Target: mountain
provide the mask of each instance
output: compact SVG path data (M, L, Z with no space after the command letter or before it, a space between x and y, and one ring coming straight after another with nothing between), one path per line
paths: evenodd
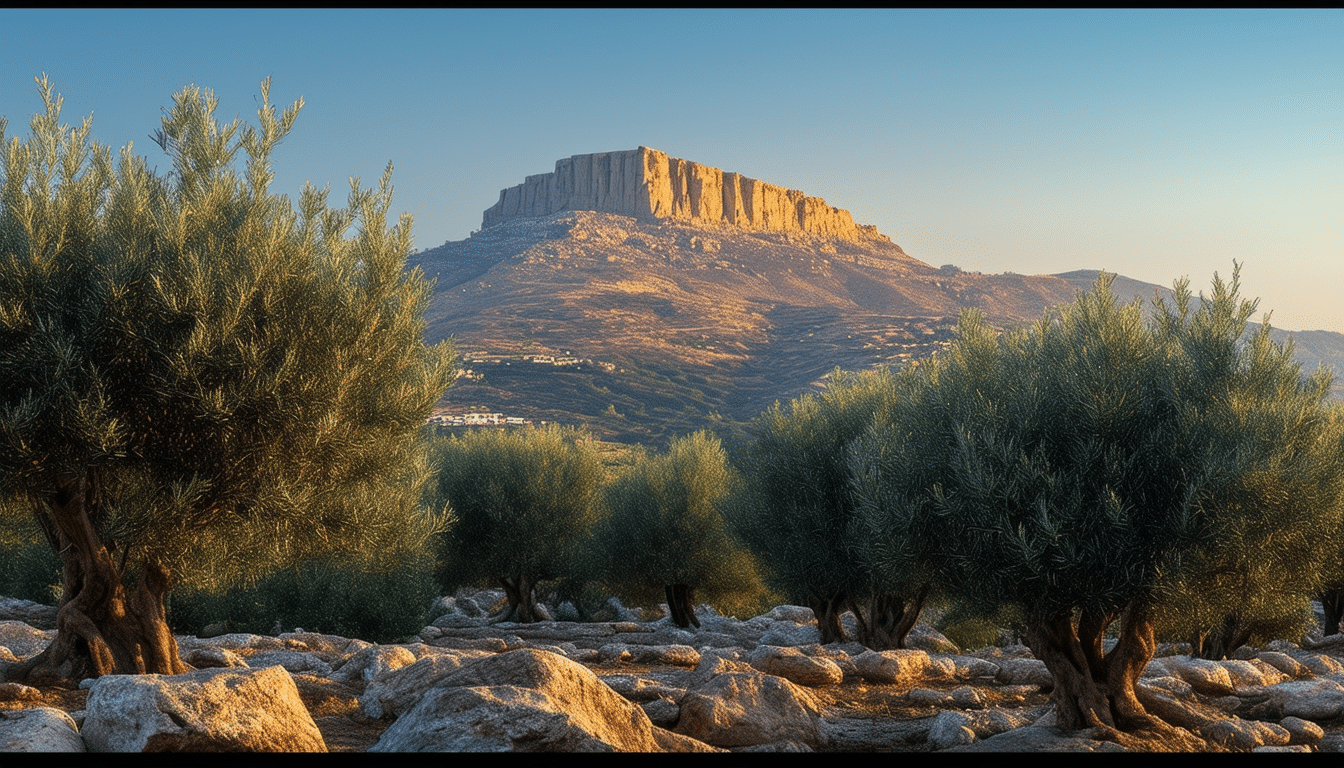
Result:
M467 374L439 404L442 413L497 412L509 417L586 425L603 439L658 444L705 426L731 437L764 408L819 386L834 367L853 369L920 359L950 342L960 310L974 306L999 325L1034 321L1047 306L1071 301L1077 290L1090 288L1097 273L1082 271L1055 276L989 275L932 267L908 255L874 228L855 224L849 213L803 194L640 147L634 151L575 156L558 162L554 173L529 176L523 184L504 190L471 237L419 253L413 258L438 285L427 318L430 340L454 336ZM1112 288L1123 297L1167 290L1120 277ZM1321 338L1322 354L1344 349L1344 335Z

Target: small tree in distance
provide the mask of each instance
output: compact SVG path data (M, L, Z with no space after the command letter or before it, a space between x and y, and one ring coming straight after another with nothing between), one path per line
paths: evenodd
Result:
M777 404L758 419L759 436L745 445L734 459L746 478L746 490L736 498L731 515L736 529L767 568L772 585L791 599L810 606L816 616L822 644L846 640L839 616L851 609L858 623L859 641L877 650L902 647L933 587L918 570L906 569L899 580L875 581L863 555L862 531L855 527L856 500L850 482L849 442L862 436L876 415L892 407L897 395L890 370L878 369L855 374L836 369L825 392L796 398L786 409ZM902 547L901 541L888 540L889 547Z
M694 610L696 592L702 600L727 606L753 603L766 594L753 557L730 537L721 510L738 481L718 440L704 431L673 440L666 454L644 457L606 489L609 515L594 531L592 558L602 561L596 570L617 591L644 603L656 602L657 590L666 599L673 622L679 627L700 626Z
M165 597L174 583L213 588L321 554L377 551L433 535L439 523L417 511L427 467L418 431L454 375L451 346L426 346L421 333L432 286L404 268L410 248L410 218L387 228L391 166L374 193L353 181L347 209L329 209L323 192L305 185L296 213L286 198L269 194L271 152L295 123L301 99L277 118L264 81L258 127L217 124L213 95L190 86L177 94L157 138L174 163L170 179L158 177L126 146L115 163L108 147L88 143L90 119L77 129L59 123L61 102L44 77L38 82L46 111L33 117L29 141L6 140L0 119L0 483L4 514L33 514L63 565L57 636L44 652L7 670L8 679L55 683L114 673L179 673L186 670L165 619ZM244 179L231 168L239 148L248 156Z
M589 436L552 426L534 429L479 429L437 440L435 450L437 477L430 490L434 508L451 507L455 523L450 531L442 535L440 582L445 590L482 581L496 581L504 588L509 604L499 621L537 622L535 591L540 581L567 576L573 569L577 551L604 513L601 494L605 473Z

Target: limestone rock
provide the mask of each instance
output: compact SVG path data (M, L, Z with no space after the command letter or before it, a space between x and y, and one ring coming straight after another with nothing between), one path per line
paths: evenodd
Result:
M701 654L690 646L677 644L647 646L633 645L627 646L630 661L636 663L660 666L696 667L700 662Z
M249 667L248 660L228 648L197 648L179 654L186 664L197 669L218 668L244 668Z
M1231 718L1214 722L1199 729L1199 734L1212 742L1231 749L1247 751L1264 746L1283 746L1288 744L1291 738L1289 731L1280 725L1258 721Z
M176 751L279 751L326 752L325 742L301 700L292 677L279 666L256 670L207 669L174 676L148 675L109 675L98 678L90 689L82 732L88 750L119 752Z
M1247 700L1260 700L1264 715L1283 717L1296 717L1316 722L1325 722L1344 715L1344 686L1330 678L1319 678L1310 680L1288 681L1244 693Z
M41 707L29 709L0 710L0 752L86 752L85 745L74 720L66 713L58 709Z
M928 735L928 744L930 749L936 751L959 745L973 743L977 738L968 718L964 713L953 711L945 711L935 716Z
M372 682L391 672L413 664L417 661L416 655L403 646L392 645L390 646L373 646L363 650L351 657L332 674L331 678L339 682L350 682L361 678L367 682Z
M1275 651L1263 651L1258 654L1257 659L1273 667L1290 678L1309 677L1312 673L1311 669L1286 653Z
M796 648L762 645L752 651L749 657L752 666L766 674L782 677L796 684L809 687L815 687L839 684L843 679L843 671L836 663L828 659L809 657Z
M20 621L32 627L43 630L54 630L56 626L56 618L57 608L27 600L0 596L0 620Z
M804 606L786 605L779 605L761 616L772 621L791 621L797 624L815 623L815 616L810 608Z
M868 651L853 658L857 673L869 682L912 685L928 673L931 666L930 657L925 651L909 649L878 651Z
M1313 722L1296 717L1286 717L1279 724L1289 732L1291 737L1290 744L1304 744L1313 746L1319 743L1326 733L1320 726Z
M973 743L949 747L948 752L1128 752L1122 745L1088 737L1087 732L1067 733L1053 726L1032 725L1013 729Z
M1230 678L1235 688L1242 688L1272 685L1285 681L1290 677L1270 664L1257 658L1249 660L1225 660L1217 663L1227 670Z
M22 660L41 652L54 638L56 634L55 630L40 630L22 621L10 620L0 621L0 647L8 648L16 658Z
M680 707L673 700L658 698L640 705L647 716L654 725L663 728L673 728L680 717Z
M1008 685L1033 685L1043 688L1053 688L1054 679L1043 661L1032 658L1005 658L996 662L1000 668L995 678L998 682Z
M561 656L525 648L479 660L442 680L439 686L427 692L415 707L398 718L371 751L660 751L651 722L642 709L613 692L593 672Z
M759 636L759 643L764 645L787 646L794 646L814 644L818 643L820 639L820 634L816 624L806 624L798 625L788 621L772 622L771 627Z
M464 664L488 657L487 653L476 651L459 651L428 655L409 665L392 670L370 683L359 700L362 711L371 718L381 718L400 714L414 707L427 690L439 685L441 681L462 668Z
M1166 663L1169 670L1189 683L1198 692L1214 696L1228 695L1235 692L1235 687L1228 669L1218 662L1186 657L1168 657Z
M705 682L689 690L680 702L680 716L674 731L715 746L740 747L786 741L797 741L815 746L821 742L818 704L807 691L780 677L753 672L728 672L715 675Z
M907 648L923 650L932 654L958 654L960 650L958 646L937 630L931 626L921 623L914 626L909 633L906 640Z
M848 240L883 239L875 227L855 225L849 212L826 204L824 200L733 173L669 156L658 150L642 147L634 150L577 155L557 161L554 172L528 176L523 184L502 190L498 202L483 213L482 229L514 219L546 216L563 211L589 210L629 216L646 221L666 220L755 231L795 232L812 236ZM698 250L714 249L703 244Z

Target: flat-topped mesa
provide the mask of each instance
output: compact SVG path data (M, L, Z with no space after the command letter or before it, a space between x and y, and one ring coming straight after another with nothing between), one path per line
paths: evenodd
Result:
M516 217L537 217L570 210L590 210L630 216L643 220L666 220L696 224L723 225L754 231L791 231L848 240L885 239L872 225L855 225L849 211L827 205L823 199L689 161L669 157L666 153L643 146L635 150L579 155L557 161L555 172L528 176L523 184L502 190L499 201L483 213L483 229Z

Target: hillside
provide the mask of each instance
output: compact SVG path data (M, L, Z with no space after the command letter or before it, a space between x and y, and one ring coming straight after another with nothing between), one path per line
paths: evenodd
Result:
M494 412L516 418L586 425L604 439L660 445L679 434L708 426L730 437L767 407L818 386L835 366L851 369L918 360L950 342L959 312L973 306L999 325L1034 321L1049 306L1067 302L1093 284L1098 273L1087 269L1058 275L979 274L924 264L872 228L853 224L848 213L815 198L643 149L569 158L554 173L528 177L526 184L504 190L479 233L418 254L413 258L438 285L427 319L430 340L455 336L464 367L470 370L440 402L441 413ZM1319 360L1339 365L1344 358L1344 335L1321 331L1297 334L1298 354L1311 370ZM1170 290L1119 276L1112 289L1124 299ZM764 214L741 201L744 188L771 205ZM593 205L624 211L567 210L568 205ZM793 204L796 218L776 214Z

